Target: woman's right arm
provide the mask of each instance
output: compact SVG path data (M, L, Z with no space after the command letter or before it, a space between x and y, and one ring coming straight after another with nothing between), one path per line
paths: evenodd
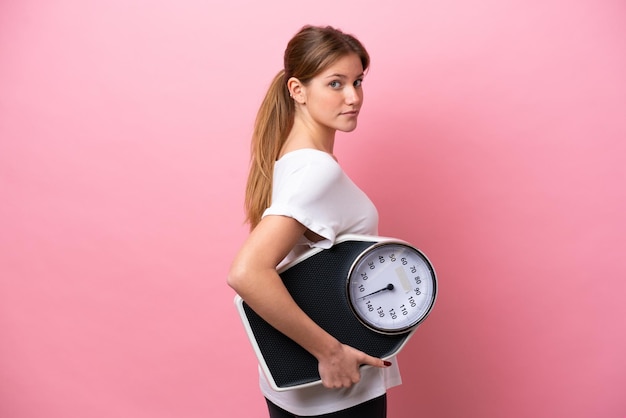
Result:
M342 344L320 327L296 304L284 285L275 268L292 249L307 229L295 219L283 216L266 216L253 230L236 256L229 272L228 283L246 302L254 311L275 328L296 342L313 355L319 361L319 370L323 385L330 388L348 387L360 380L359 366L365 364L377 367L384 367L385 363L380 359L368 355L347 345Z

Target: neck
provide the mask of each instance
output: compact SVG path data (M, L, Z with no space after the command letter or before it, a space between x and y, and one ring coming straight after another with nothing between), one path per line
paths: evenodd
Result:
M292 128L287 138L283 147L283 153L289 151L301 148L312 148L326 152L332 155L333 153L336 130L315 124L309 123L300 118L296 117Z

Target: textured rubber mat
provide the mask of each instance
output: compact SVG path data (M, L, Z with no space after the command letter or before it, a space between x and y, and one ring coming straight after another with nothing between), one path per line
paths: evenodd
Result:
M375 332L364 326L354 315L349 305L346 292L346 281L353 260L364 250L373 245L376 241L345 241L317 253L280 273L283 282L296 302L315 322L341 342L354 347L373 356L384 358L396 354L410 336L410 333L398 335L386 335ZM256 314L246 303L242 302L245 315L262 356L277 388L287 388L320 381L316 359L300 346L275 329Z

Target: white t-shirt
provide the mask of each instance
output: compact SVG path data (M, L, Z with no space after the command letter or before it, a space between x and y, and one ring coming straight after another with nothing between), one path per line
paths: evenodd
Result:
M378 235L378 212L368 196L354 184L330 154L314 149L301 149L286 154L274 164L272 203L262 216L277 215L292 217L325 239L313 243L303 236L299 243L280 265L287 263L311 247L330 248L340 234L353 234ZM361 381L349 388L339 389L326 389L321 384L304 388L278 392L272 389L261 371L260 376L260 388L265 397L280 407L296 415L321 415L345 409L382 395L391 387L402 384L396 357L390 359L392 366L385 368L361 367Z

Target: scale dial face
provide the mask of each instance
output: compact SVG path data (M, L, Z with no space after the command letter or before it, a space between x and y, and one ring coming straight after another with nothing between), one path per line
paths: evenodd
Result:
M437 284L434 269L425 255L415 248L405 243L395 242L382 242L373 245L362 252L355 260L348 275L347 284L348 300L355 315L363 324L374 331L385 334L398 334L410 331L426 318L433 306L436 298Z

